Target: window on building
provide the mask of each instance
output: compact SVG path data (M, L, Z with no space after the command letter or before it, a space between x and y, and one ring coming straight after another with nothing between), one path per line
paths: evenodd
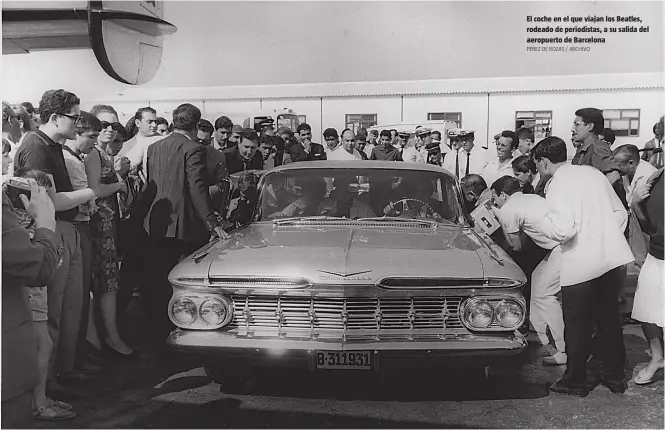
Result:
M551 136L552 130L552 111L516 111L515 128L516 130L522 127L532 128L534 134L534 139L542 139Z
M605 121L605 127L613 130L616 136L631 137L639 137L640 115L640 109L607 109L602 111Z
M461 128L462 126L462 112L440 112L438 113L427 113L427 121L451 121L456 123L456 127Z
M367 129L372 126L377 124L377 114L346 114L346 122L345 120L346 127L354 131L354 133L357 133L359 129Z
M306 123L306 115L298 115L298 120L299 124Z

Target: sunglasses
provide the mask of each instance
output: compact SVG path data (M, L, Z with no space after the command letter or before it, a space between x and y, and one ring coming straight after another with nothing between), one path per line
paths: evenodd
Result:
M78 115L60 114L59 115L67 117L71 119L76 123L78 124L82 120L82 116Z
M101 121L102 130L106 130L109 126L111 126L113 131L117 131L116 132L123 128L122 124L121 124L117 122L113 122L113 123L105 121Z

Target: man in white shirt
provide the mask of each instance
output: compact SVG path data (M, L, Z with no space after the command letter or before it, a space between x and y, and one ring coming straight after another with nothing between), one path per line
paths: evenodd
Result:
M378 142L379 134L378 130L374 129L369 131L367 144L365 146L364 151L368 158L371 156L373 149L377 146Z
M410 144L403 150L402 155L403 161L408 162L423 163L427 163L427 153L426 146L429 142L429 138L431 131L429 128L419 127L415 131L416 137L412 145Z
M327 155L332 151L336 150L340 146L339 137L338 133L337 133L336 129L332 128L328 128L323 132L324 140L326 145L324 148Z
M518 139L518 147L516 151L519 151L519 154L513 154L517 156L522 155L530 155L531 151L534 146L534 134L532 129L527 127L520 127L516 132Z
M555 295L560 291L559 275L561 260L561 248L558 243L542 235L540 229L540 223L547 212L547 204L545 199L534 194L522 194L518 179L508 176L503 176L494 182L492 186L493 200L498 208L495 212L501 224L508 245L516 252L522 251L524 244L530 245L529 240L543 250L550 250L538 264L531 275L530 315L529 319L543 345L548 345L547 327L550 328L557 352L551 356L543 358L544 364L561 365L566 363L563 312ZM523 235L529 236L526 240Z
M589 166L575 166L567 163L566 143L558 137L548 137L539 143L533 150L537 168L541 176L552 175L546 194L547 212L540 225L542 235L561 244L562 251L560 281L561 285L567 359L567 368L562 378L550 387L550 391L581 396L588 396L588 389L585 385L587 360L589 356L594 322L595 321L601 345L597 354L602 362L601 382L615 393L623 393L626 388L624 377L625 349L618 301L617 297L620 286L620 267L634 260L633 256L623 233L627 224L627 212L606 177L599 170Z
M327 160L362 160L361 156L355 148L355 135L353 131L347 128L348 129L343 130L341 137L342 140L341 145L339 145L333 149L329 149L327 153Z
M498 139L496 141L497 157L490 161L484 171L483 175L487 183L491 185L496 180L506 175L513 176L512 161L514 159L513 152L517 150L518 142L517 136L513 131L505 130L498 135Z
M138 110L135 115L135 123L138 130L137 134L133 137L125 142L120 152L115 156L116 164L116 169L120 169L118 164L123 157L129 158L132 170L136 169L141 164L145 173L145 162L148 147L153 143L164 138L164 137L156 133L157 126L156 121L157 116L155 109L148 107L143 107Z
M474 144L475 136L475 130L455 128L448 131L448 136L450 140L453 151L445 157L443 167L451 172L461 179L469 174L477 174L482 176L488 164L488 159L487 150L480 147L476 148Z
M613 153L615 160L620 169L620 174L628 179L628 186L626 190L626 197L629 207L632 205L633 196L636 188L645 183L650 176L658 170L647 161L641 160L638 148L634 145L629 144L623 145L614 150Z
M640 225L632 209L635 199L635 190L639 187L645 184L649 177L658 170L651 163L640 158L640 154L638 148L634 145L621 145L613 151L615 161L618 166L623 177L624 188L626 189L626 198L630 213L629 238L629 243L635 257L635 266L640 269L645 260L648 252L649 236L643 233ZM625 282L620 295L623 299L625 292Z

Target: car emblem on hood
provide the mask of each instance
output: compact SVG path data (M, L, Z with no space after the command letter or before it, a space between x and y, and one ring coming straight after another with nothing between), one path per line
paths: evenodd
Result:
M318 279L325 280L336 280L340 279L349 280L371 280L371 277L367 276L358 276L360 275L371 272L371 270L357 271L359 272L342 273L326 271L322 270L317 270L327 275L320 275Z

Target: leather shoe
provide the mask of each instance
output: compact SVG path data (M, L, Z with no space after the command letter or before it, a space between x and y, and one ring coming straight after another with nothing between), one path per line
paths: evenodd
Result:
M580 397L586 397L589 393L588 389L584 386L580 387L570 387L564 384L560 380L549 386L549 391L560 394L572 395L576 395Z
M567 362L567 357L566 353L560 351L550 356L543 357L542 360L543 360L543 364L548 365L565 365Z
M618 383L616 382L611 382L611 383L604 379L601 379L600 383L609 389L612 393L619 394L624 394L627 389L627 382L623 381Z

